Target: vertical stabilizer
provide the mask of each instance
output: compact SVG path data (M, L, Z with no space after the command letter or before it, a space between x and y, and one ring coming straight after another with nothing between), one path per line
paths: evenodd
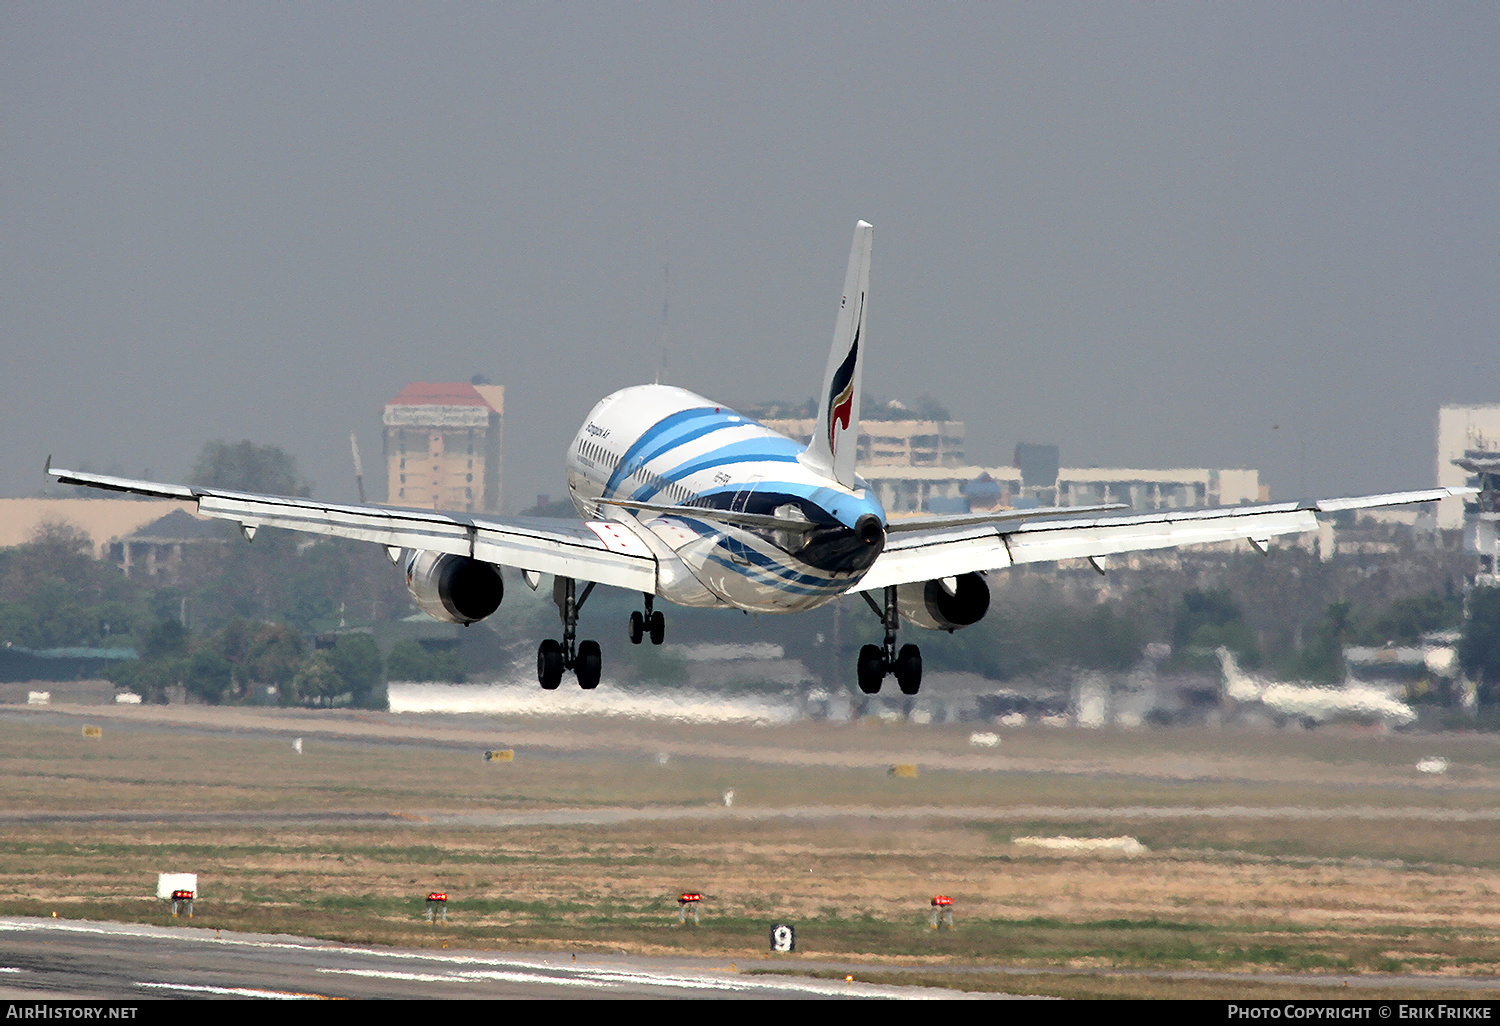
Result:
M862 220L856 225L833 341L825 371L822 390L817 396L818 412L813 435L802 458L805 464L846 487L854 487L861 390L873 226Z
M1255 679L1245 674L1239 666L1234 656L1227 647L1221 645L1214 650L1219 659L1224 677L1222 692L1224 696L1235 701L1246 702L1257 701L1262 698L1263 686Z

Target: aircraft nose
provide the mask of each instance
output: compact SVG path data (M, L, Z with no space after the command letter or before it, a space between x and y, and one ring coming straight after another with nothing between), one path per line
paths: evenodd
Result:
M872 514L867 513L859 517L855 525L855 532L860 541L868 545L874 545L883 540L885 532L880 518Z

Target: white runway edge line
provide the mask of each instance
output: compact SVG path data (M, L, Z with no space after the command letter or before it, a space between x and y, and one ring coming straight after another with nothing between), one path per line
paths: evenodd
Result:
M286 940L257 940L215 937L208 929L155 927L135 924L106 924L45 920L0 919L0 930L24 932L58 931L85 934L183 940L256 949L317 952L326 956L359 956L390 959L411 959L454 966L456 971L445 974L406 974L412 978L430 976L439 981L464 982L459 974L507 971L524 977L523 982L575 983L569 976L579 975L578 985L601 986L629 983L636 985L721 990L787 990L831 996L925 1000L966 998L971 996L958 991L765 976L741 976L720 980L711 977L662 976L622 969L577 967L516 959L388 950ZM262 996L284 999L316 998L320 996L268 991ZM144 987L190 989L184 985L140 983ZM373 975L377 970L318 970Z
M406 982L461 983L484 981L494 981L520 983L549 983L588 987L605 988L607 983L586 979L576 979L541 972L529 973L488 970L459 971L448 973L417 973L388 970L321 968L317 972Z
M275 991L250 988L231 988L196 985L144 982L134 982L137 987L168 990L224 996L278 1000L328 1000L327 996L317 994Z
M844 983L800 980L787 977L734 977L722 979L707 977L656 974L616 969L594 969L566 966L543 966L532 972L507 972L492 970L461 970L443 974L354 969L319 968L317 972L411 982L464 983L484 981L535 983L602 988L618 985L631 985L666 988L740 992L764 990L795 991L828 996L881 997L899 996L894 989ZM942 995L924 994L899 995L931 1000Z

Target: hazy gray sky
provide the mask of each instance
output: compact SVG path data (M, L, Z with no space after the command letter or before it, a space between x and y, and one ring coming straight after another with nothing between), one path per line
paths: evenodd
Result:
M664 255L671 263L669 380L730 404L812 394L824 364L854 220L876 224L866 389L897 398L932 393L966 421L972 458L1004 463L1018 440L1058 442L1066 464L1260 467L1277 497L1431 484L1438 404L1500 400L1500 9L1493 4L1232 4L7 4L0 7L0 347L0 495L35 492L44 458L179 481L205 440L247 438L292 450L322 497L354 497L347 436L354 429L377 477L380 407L408 381L488 378L507 387L507 505L562 492L561 453L588 408L610 390L654 378L659 360Z

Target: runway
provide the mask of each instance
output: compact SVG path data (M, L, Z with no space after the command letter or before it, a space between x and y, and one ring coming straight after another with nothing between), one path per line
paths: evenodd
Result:
M505 954L384 949L290 937L241 934L189 927L163 927L31 918L0 918L0 1000L85 999L120 1001L174 999L558 999L923 999L983 996L930 988L886 986L745 973L727 961L686 957L658 958L557 953Z
M882 985L777 975L764 959L745 964L687 956L665 958L557 952L495 954L378 948L293 937L222 932L208 929L14 917L0 918L0 1001L56 1000L141 1001L238 999L287 1000L711 999L1016 1000L1016 995L942 988ZM1093 970L1088 975L1346 987L1356 993L1374 988L1404 988L1416 999L1431 990L1493 991L1495 979L1399 975L1252 974L1198 970ZM920 967L927 974L1026 976L1067 974L1078 970L992 966ZM859 967L798 959L793 965L800 970L859 971Z
M513 718L506 721L474 715L435 715L217 706L78 706L0 707L0 720L105 725L109 731L179 732L199 736L294 738L352 747L387 746L474 752L510 747L530 759L612 757L695 759L779 767L883 770L894 763L918 763L924 771L1122 778L1201 783L1212 779L1242 784L1318 782L1322 787L1390 786L1442 794L1471 793L1490 801L1500 790L1500 772L1485 764L1465 765L1462 779L1434 779L1411 768L1425 753L1426 739L1391 737L1384 743L1411 751L1398 765L1310 758L1306 752L1266 758L1259 753L1228 754L1190 746L1184 752L1099 750L1093 735L1071 729L1048 735L1041 746L1019 734L1014 744L993 750L974 750L961 733L942 729L886 735L829 723L802 723L771 730L741 725L710 725L600 717Z

